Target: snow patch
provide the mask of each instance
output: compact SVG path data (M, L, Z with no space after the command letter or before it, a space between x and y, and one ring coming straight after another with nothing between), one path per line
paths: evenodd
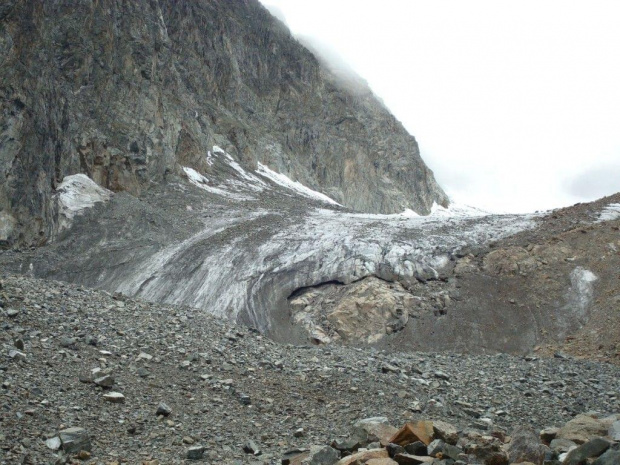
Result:
M318 200L335 205L341 205L326 195L311 189L296 181L292 180L285 175L274 171L259 162L258 165L257 173L269 179L275 183L305 197Z
M215 145L211 151L207 151L206 160L208 166L213 167L214 172L218 173L226 173L228 177L215 182L209 180L209 179L192 168L186 167L182 167L191 183L202 189L212 193L233 199L240 200L257 200L250 193L261 192L270 188L267 184L257 176L244 170L242 166L236 162L234 158L220 147Z
M199 187L201 187L209 182L207 178L192 168L188 167L182 167L187 176L190 181L191 182Z
M246 172L228 153L224 153L228 163L239 175L243 180L247 182L246 186L253 190L261 191L266 187L267 187L266 183L256 176L252 174ZM215 146L214 149L215 152Z
M56 191L55 198L57 202L59 214L59 219L58 230L61 231L70 227L74 217L81 214L86 210L93 207L97 202L105 202L109 200L114 193L100 186L84 174L76 174L74 175L65 176L62 182L58 187Z
M182 167L187 176L189 181L194 185L208 192L225 197L237 200L252 200L246 196L220 188L209 185L209 180L203 175L198 172L192 168L188 167Z
M420 215L414 211L410 209L406 209L399 215L406 217L419 217Z
M16 223L16 221L13 216L6 212L0 212L0 241L7 241L12 237L13 233Z
M574 312L583 322L586 317L587 309L593 298L594 294L594 287L593 283L598 279L596 275L590 271L582 267L576 267L570 274L571 285L568 298L569 302L567 308Z
M491 214L491 213L478 208L467 205L451 202L448 208L439 205L435 202L433 202L430 215L434 217L467 217L486 216Z
M620 218L620 203L614 203L608 205L604 207L599 216L597 222L612 221Z

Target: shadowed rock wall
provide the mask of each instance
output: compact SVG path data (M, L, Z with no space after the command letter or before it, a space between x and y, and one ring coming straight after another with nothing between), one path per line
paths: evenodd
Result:
M207 175L217 176L206 162L207 151L214 145L222 146L247 168L254 169L258 161L336 199L341 204L366 212L396 212L408 208L427 214L433 202L447 204L447 198L421 159L416 141L364 86L348 86L335 77L255 0L134 0L17 2L11 0L0 5L0 206L7 243L44 243L50 236L56 216L49 199L66 174L84 173L106 188L140 195L151 183L163 182L180 172L180 166L190 166Z

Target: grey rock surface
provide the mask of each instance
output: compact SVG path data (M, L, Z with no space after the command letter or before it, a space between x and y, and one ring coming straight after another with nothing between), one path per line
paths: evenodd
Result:
M54 236L59 214L51 199L64 177L82 172L106 189L141 194L153 183L164 182L182 173L181 166L193 167L217 184L224 174L206 162L213 145L224 147L246 169L256 169L258 161L334 198L338 202L360 211L394 213L408 208L427 214L434 202L447 205L447 198L422 160L415 140L365 86L350 86L320 64L316 57L291 36L287 28L256 1L233 1L111 0L77 3L64 0L51 2L4 2L0 17L0 242L40 244Z
M594 438L569 452L563 462L566 465L578 465L585 462L588 458L595 458L601 455L610 447L611 443L607 440L603 438Z
M620 450L612 450L610 449L595 460L592 465L615 465L620 463Z
M318 346L314 347L280 344L244 326L230 324L192 307L162 305L67 283L16 276L2 276L2 300L22 310L18 316L1 324L0 347L10 345L18 333L26 339L27 365L4 358L0 363L0 382L4 415L0 432L0 462L22 463L28 454L32 463L54 463L60 453L46 446L46 439L59 436L68 439L65 425L80 428L71 436L91 445L92 462L112 463L122 455L127 464L154 461L169 464L183 464L190 446L205 446L203 460L208 463L279 463L283 453L295 449L307 451L313 445L335 444L337 450L355 449L361 446L353 437L356 423L362 419L385 417L366 422L364 439L370 443L391 438L397 427L411 421L440 419L454 426L437 425L446 438L457 430L457 446L470 456L480 447L484 456L497 456L494 445L517 425L561 426L578 414L599 410L603 419L620 410L619 400L607 392L620 390L620 370L613 364L571 359L542 358L534 360L506 355L474 355L383 351L372 347ZM102 388L79 381L84 370L111 370L127 401L122 405L102 401ZM59 348L55 341L70 335L76 338L79 351ZM471 429L476 417L493 419L493 426L483 431ZM538 392L550 384L565 383L553 394L523 395L527 390ZM162 399L173 410L169 417L154 415ZM263 452L259 457L242 450L249 439ZM96 347L82 343L91 334L97 334L101 343ZM252 393L252 403L246 406L237 400L240 393ZM400 367L400 373L383 373L381 367L387 364ZM591 426L581 421L570 424L573 431ZM438 370L448 375L448 380L433 377ZM299 438L292 433L302 426L305 433ZM414 413L410 407L416 401L421 408ZM140 373L144 367L151 373L145 378ZM463 463L481 463L472 457ZM485 450L484 442L493 441ZM427 451L423 443L419 453Z
M618 420L613 423L610 427L608 433L608 435L612 440L620 442L620 420Z
M545 446L540 444L540 440L538 436L532 429L525 427L519 427L510 434L512 439L507 450L508 457L511 463L531 462L535 464L542 465L545 455L550 450Z
M59 436L62 446L63 451L68 454L78 452L82 450L86 451L90 451L92 446L91 445L90 438L87 432L84 428L76 427L72 427L63 430L59 432Z

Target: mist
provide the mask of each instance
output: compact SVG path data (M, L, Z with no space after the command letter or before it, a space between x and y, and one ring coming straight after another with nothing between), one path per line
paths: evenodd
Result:
M620 47L620 31L615 20L620 14L620 6L613 2L566 3L561 1L504 3L489 1L385 1L262 0L272 10L275 6L296 37L348 76L358 75L418 140L422 156L452 200L498 212L524 212L554 208L594 199L620 190L614 179L620 179L620 85L620 64L616 56Z
M600 166L590 169L574 177L566 182L565 189L568 193L576 198L587 198L585 199L599 198L613 193L620 192L620 161L619 163Z

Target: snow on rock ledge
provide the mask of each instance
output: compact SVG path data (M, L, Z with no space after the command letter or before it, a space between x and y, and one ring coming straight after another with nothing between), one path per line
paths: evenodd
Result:
M324 194L311 189L304 185L296 181L291 180L290 178L283 174L275 172L259 162L256 172L275 183L290 190L299 195L334 205L340 205L339 203Z
M612 221L620 218L620 203L611 203L604 208L601 212L597 221L597 222Z
M58 213L57 233L70 228L74 217L81 214L86 210L92 208L97 202L107 202L111 197L113 193L106 189L101 187L84 174L76 174L63 177L63 181L57 189L55 199L57 203Z

